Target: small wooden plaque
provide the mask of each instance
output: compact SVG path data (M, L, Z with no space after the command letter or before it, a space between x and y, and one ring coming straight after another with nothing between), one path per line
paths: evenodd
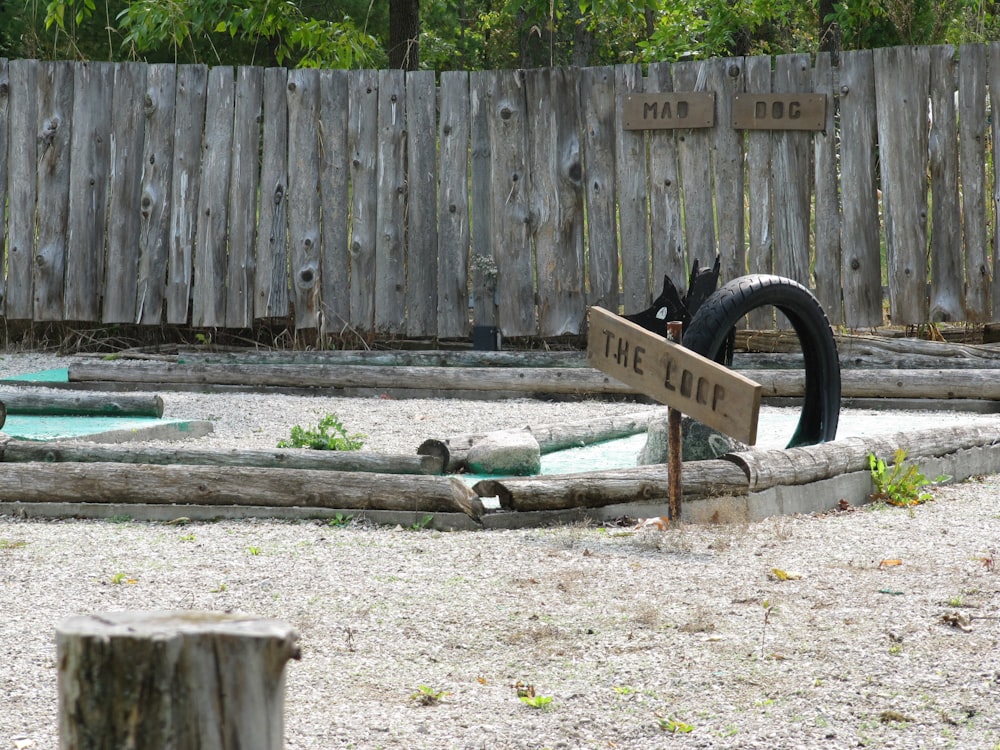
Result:
M711 360L670 341L600 307L589 307L588 362L594 367L645 394L747 445L755 444L762 389L761 385Z
M661 93L635 94L626 96L623 109L623 127L627 130L695 128L709 128L715 125L715 92Z
M824 130L826 115L826 94L791 93L787 94L734 94L732 113L732 126L737 129L760 130Z

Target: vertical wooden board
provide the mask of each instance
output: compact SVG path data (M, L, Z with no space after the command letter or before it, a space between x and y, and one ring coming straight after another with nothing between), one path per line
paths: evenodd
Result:
M774 265L776 274L794 279L807 286L812 286L810 275L810 237L812 185L810 170L811 133L798 131L777 131L772 136L772 157L774 204ZM776 56L772 91L779 93L791 93L811 90L812 77L809 55L796 55Z
M711 60L707 65L708 89L716 93L716 127L711 131L712 169L717 226L717 251L720 256L720 278L724 282L745 274L746 262L745 237L745 158L742 132L728 126L732 118L732 102L735 95L744 91L745 75L742 58ZM702 267L709 267L713 257L700 258Z
M841 273L840 219L836 130L836 113L835 76L830 53L821 53L816 56L813 73L813 92L826 95L826 117L824 129L813 134L813 155L815 182L815 246L814 275L816 282L816 294L830 321L835 325L843 324L843 309Z
M771 132L764 130L752 130L746 133L747 172L748 232L747 271L754 274L770 274L773 270L772 164L772 143ZM771 57L756 56L744 58L744 74L746 91L754 93L771 93ZM748 314L748 326L755 330L768 330L774 328L775 322L773 308L761 307Z
M201 163L202 138L205 125L208 70L204 65L178 65L175 84L175 124L171 176L171 205L166 297L167 319L168 324L184 325L189 323L189 307L191 303L196 235L198 228L198 209L202 174Z
M240 66L236 72L232 166L229 195L228 221L229 229L226 286L225 325L230 328L245 328L251 325L253 318L255 279L255 229L259 213L258 196L260 181L260 155L263 96L263 68Z
M672 129L651 130L647 135L649 167L651 262L653 293L657 292L664 276L668 276L679 289L687 283L688 267L685 256L676 134ZM670 65L666 63L654 63L649 66L645 87L647 93L668 93L674 90Z
M959 77L958 96L959 152L966 290L965 319L970 322L984 322L991 319L991 275L987 233L986 206L986 156L987 114L986 110L987 50L984 44L966 44L959 47Z
M624 102L629 94L643 92L643 77L640 65L620 65L615 67L615 126L616 130L615 169L616 193L618 204L618 229L620 240L620 267L623 309L627 313L637 312L648 307L651 301L650 255L648 217L648 196L645 132L641 130L626 130L622 127Z
M846 325L851 328L875 327L883 324L878 184L876 174L876 118L873 53L869 51L849 51L841 53L839 99L840 129L842 278Z
M110 155L111 120L114 67L111 63L82 62L74 65L74 95L71 142L71 162L67 232L66 275L67 282L64 294L64 319L68 321L99 321L103 290Z
M468 72L446 71L440 75L440 113L438 131L440 154L438 217L437 307L437 331L440 338L468 337L469 333L469 274L470 230L469 173L470 139L470 90Z
M254 290L254 314L256 318L278 318L289 314L289 293L287 227L288 155L288 111L286 94L287 70L280 68L269 68L264 71L262 108L264 125L261 158L260 199L257 220Z
M492 213L492 170L490 140L490 126L493 90L493 75L482 71L473 71L469 73L470 127L470 172L471 186L470 209L470 234L471 250L470 263L473 324L477 326L498 327L500 323L498 304L498 271L493 240Z
M8 193L8 136L10 116L10 80L8 68L8 60L0 57L0 206L6 206ZM0 219L0 263L6 264L7 218ZM6 293L6 273L0 267L0 316L3 312Z
M577 91L575 70L546 68L526 72L524 80L527 106L526 116L530 186L531 228L536 255L539 334L544 337L580 333L585 312L583 292L583 207Z
M991 217L993 224L993 234L991 243L992 275L991 297L994 322L1000 318L1000 165L996 157L1000 150L1000 96L1000 42L993 42L989 44L988 65L988 75L990 110L993 115L991 122L991 142L993 158L990 176L992 184L992 206Z
M681 129L676 131L678 143L687 254L689 263L697 259L703 267L713 262L717 252L715 211L712 182L712 134L710 129ZM708 62L686 62L675 64L673 68L674 88L676 92L704 92L708 90L708 78L709 66ZM686 279L681 282L682 287Z
M587 305L601 307L619 313L619 256L616 214L615 152L617 124L615 119L616 105L614 67L583 68L580 72L580 100L583 105L583 137L585 172L585 193L587 220L587 244L586 263L588 288Z
M321 279L320 252L319 135L319 72L315 69L296 69L289 71L287 87L289 132L288 212L288 230L290 254L290 274L296 330L319 328Z
M348 249L350 192L347 140L348 106L348 73L344 70L325 70L320 72L320 179L321 209L322 327L324 333L341 333L350 322L350 267Z
M71 118L73 107L73 65L68 62L50 62L43 65L39 79L38 101L37 208L38 214L33 293L33 319L37 321L56 321L62 318L69 201Z
M135 323L138 319L136 310L140 221L144 114L143 105L145 95L147 66L139 63L117 63L115 69L113 102L107 262L105 268L104 299L102 318L103 323Z
M32 316L33 298L32 284L34 251L35 247L37 122L39 62L30 60L10 60L8 68L10 82L9 109L9 135L7 156L9 180L8 227L8 251L6 261L5 318L28 321Z
M505 336L530 336L537 334L537 321L534 277L535 269L530 236L529 175L527 171L526 140L526 104L522 71L495 71L490 73L491 89L489 119L492 174L491 220L497 275L500 328Z
M351 293L350 300L351 324L358 332L365 333L372 331L374 326L376 267L376 249L378 178L377 165L378 122L378 73L374 71L350 71L349 76L350 101L349 106L348 144L351 157L352 202L350 253L351 263Z
M170 246L172 163L174 151L174 121L177 66L170 64L155 64L148 67L144 105L145 131L140 207L139 262L137 293L137 322L146 325L162 324L166 282L166 272Z
M931 202L930 256L931 276L929 319L933 321L949 321L962 320L964 315L964 266L962 254L956 251L961 247L961 212L958 182L959 158L958 154L956 102L957 66L954 46L940 45L931 49L930 64L930 128L928 137Z
M234 70L229 66L220 66L209 69L207 88L205 129L202 151L202 170L198 206L198 220L195 250L192 325L196 327L220 327L225 325L227 232L229 197L232 162L235 97Z
M929 309L925 288L927 276L927 171L928 167L927 122L929 87L929 49L913 47L894 47L874 50L879 148L882 182L888 283L891 322L895 325L917 325L927 320Z
M409 336L434 338L438 335L437 326L438 299L437 156L436 87L434 71L411 71L405 76L406 146L406 159L405 249L407 274L405 288L406 332Z
M405 73L401 70L381 70L378 75L378 132L377 163L378 179L375 246L375 331L384 334L399 334L405 332L406 272L405 224L406 220L406 114Z

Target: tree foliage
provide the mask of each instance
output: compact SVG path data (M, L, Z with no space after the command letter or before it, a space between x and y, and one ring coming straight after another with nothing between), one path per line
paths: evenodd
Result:
M19 13L0 1L0 54L10 57L101 59L331 67L383 67L390 61L390 7L419 8L419 44L409 45L419 56L419 67L434 69L479 69L665 61L711 57L866 48L903 44L958 43L993 39L1000 28L995 3L978 0L626 0L408 0L394 3L353 0L15 0L24 10Z

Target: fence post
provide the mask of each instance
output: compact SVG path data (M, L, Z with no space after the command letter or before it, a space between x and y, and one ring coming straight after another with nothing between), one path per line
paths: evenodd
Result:
M60 747L64 750L97 750L101 748L142 748L146 750L277 750L283 746L284 666L290 658L299 658L298 634L284 622L211 612L162 611L158 612L112 612L69 617L57 625L59 716Z

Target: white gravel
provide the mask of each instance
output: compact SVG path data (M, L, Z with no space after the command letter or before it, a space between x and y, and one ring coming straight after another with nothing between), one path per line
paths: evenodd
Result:
M881 508L713 527L683 525L665 532L574 526L531 530L444 533L364 526L260 521L167 524L0 519L0 750L58 747L54 626L66 616L109 610L188 609L232 611L286 620L301 633L303 659L287 665L286 747L306 749L343 748L996 748L1000 743L1000 571L991 563L1000 545L999 477L935 490L935 501L911 511ZM323 413L337 412L352 431L367 432L369 449L411 452L424 438L636 410L635 404L357 400L167 393L165 417L213 418L216 432L191 444L271 448L295 424L314 424ZM67 364L48 356L7 355L0 359L0 376ZM918 417L876 414L863 424L892 432L914 426ZM546 711L525 705L516 696L515 684L533 685L537 695L553 698ZM439 704L425 707L411 697L423 685L447 693ZM930 424L997 417L922 415ZM774 568L802 576L778 581Z

